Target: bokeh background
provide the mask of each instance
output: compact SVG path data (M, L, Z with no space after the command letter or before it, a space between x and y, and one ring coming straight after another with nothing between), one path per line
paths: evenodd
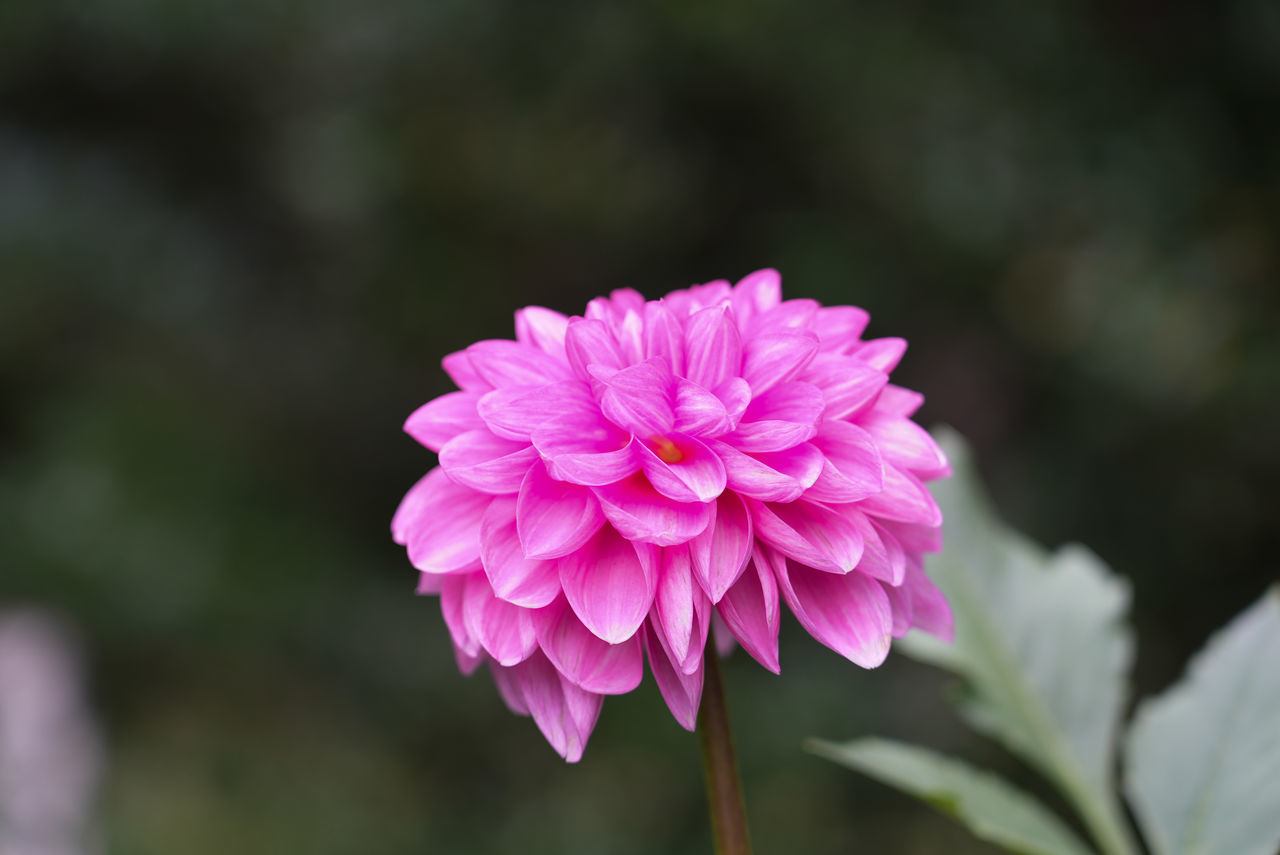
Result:
M1275 580L1280 506L1280 5L1266 1L971 2L540 4L486 1L9 0L0 4L0 606L35 606L57 615L78 634L105 751L97 819L103 851L125 855L485 852L708 852L696 740L673 723L653 686L608 702L583 764L566 768L527 720L510 716L487 679L457 674L436 600L413 598L414 573L387 531L398 498L435 460L399 430L416 405L450 388L438 359L478 338L511 336L511 311L532 302L576 314L590 297L627 285L649 294L775 265L789 294L868 308L874 335L905 335L913 344L896 377L928 395L922 421L951 423L971 439L1003 515L1045 544L1083 540L1133 582L1140 635L1136 690L1158 691L1209 634ZM1025 769L958 726L942 701L948 680L902 659L866 674L785 624L781 679L737 655L726 672L759 852L993 852L924 807L800 752L802 738L890 734L958 752L1026 781Z

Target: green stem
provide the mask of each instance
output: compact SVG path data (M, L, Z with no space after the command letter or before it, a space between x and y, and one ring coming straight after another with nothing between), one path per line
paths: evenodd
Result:
M750 855L751 850L744 805L721 677L718 654L712 641L704 654L704 684L697 725L700 738L715 850L716 855Z

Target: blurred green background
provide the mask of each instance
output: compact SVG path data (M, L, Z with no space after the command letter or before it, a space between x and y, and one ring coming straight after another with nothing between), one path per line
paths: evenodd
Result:
M479 338L510 337L512 310L533 302L576 314L590 297L627 285L655 297L673 288L775 265L789 294L868 308L874 335L905 335L913 345L895 377L928 395L922 422L950 422L973 441L1002 513L1043 543L1083 540L1133 581L1140 632L1137 689L1162 688L1209 632L1255 599L1276 573L1280 461L1280 5L1267 1L970 2L545 4L410 1L7 0L0 2L0 605L33 603L62 614L81 631L109 756L99 812L108 851L125 855L483 852L708 852L696 740L673 723L652 685L608 703L582 765L565 767L528 721L508 714L488 679L457 674L436 600L412 597L415 574L387 531L398 498L435 460L399 430L408 412L449 387L438 358ZM963 731L942 703L945 679L901 659L865 674L786 623L781 679L736 655L726 671L758 852L992 852L925 808L800 752L801 738L890 734L957 751L1026 780L1020 766Z

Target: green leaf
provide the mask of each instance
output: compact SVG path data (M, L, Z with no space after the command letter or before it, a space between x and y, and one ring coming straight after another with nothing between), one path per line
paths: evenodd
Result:
M965 824L977 837L1024 855L1087 855L1090 851L1057 817L1034 798L995 775L925 749L888 740L871 738L841 744L812 740L806 744L809 750L926 801Z
M1140 704L1126 745L1127 793L1155 854L1229 853L1233 855L1272 855L1280 849L1280 587L1273 587L1263 598L1217 634L1191 662L1187 677L1158 697Z
M1103 851L1117 854L1135 852L1119 810L1112 774L1115 741L1133 649L1131 635L1123 623L1129 600L1128 586L1083 546L1068 546L1052 555L1008 528L995 517L978 484L967 447L955 432L943 429L938 435L952 462L955 476L932 487L945 519L945 550L930 559L927 570L949 601L955 617L955 639L950 645L914 632L899 644L907 654L953 671L965 678L967 694L960 711L973 726L1001 741L1051 779L1078 810Z

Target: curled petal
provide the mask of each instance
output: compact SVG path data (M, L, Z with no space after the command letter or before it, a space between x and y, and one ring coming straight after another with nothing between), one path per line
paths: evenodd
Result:
M662 301L650 301L644 305L644 327L642 337L642 354L645 359L656 357L663 358L677 376L684 375L684 332L680 322L667 306Z
M895 337L875 339L865 342L853 352L855 357L886 373L891 372L897 365L907 349L907 343L904 339Z
M848 573L855 568L863 553L863 540L857 528L843 516L821 505L801 499L791 503L763 503L748 499L757 538L784 554L810 567L838 574Z
M411 563L418 569L430 573L452 573L478 568L480 522L492 497L452 482L441 468L437 467L424 476L404 497L392 521L392 530L395 541L406 546Z
M893 609L893 636L900 637L912 628L917 628L948 642L952 641L954 630L954 620L950 608L941 592L925 573L917 561L908 562L904 582L897 587L883 586Z
M864 309L850 306L820 307L815 318L812 329L820 337L822 350L848 354L857 347L860 342L859 338L869 322L869 315Z
M478 393L458 391L449 393L434 399L413 412L404 424L404 430L417 441L433 451L440 451L443 446L459 434L482 427L484 423L477 411Z
M561 313L539 306L529 306L516 312L515 317L516 338L520 343L532 346L561 362L566 362L565 339L569 318Z
M465 391L474 392L482 394L493 389L493 385L486 380L477 372L467 351L459 351L446 355L442 360L442 367L459 388Z
M864 668L875 668L883 662L889 651L893 620L889 599L880 583L860 573L841 575L826 573L787 560L778 568L777 581L787 603L802 625L819 641Z
M470 574L455 574L442 580L440 595L441 610L453 644L457 651L468 659L479 658L482 649L479 638L471 632L465 619L464 611L466 594L469 584Z
M502 666L511 666L527 659L538 646L531 611L495 597L487 579L483 573L468 574L463 600L463 619L469 634L478 640L486 652Z
M582 380L591 380L590 366L597 366L620 371L626 364L613 334L606 323L600 320L575 318L569 321L565 340L567 360L575 376Z
M742 355L742 340L728 304L719 304L697 311L687 320L685 332L686 378L705 388L714 389L723 382L740 374Z
M485 513L480 529L482 566L496 596L511 603L528 608L539 608L552 602L561 592L558 568L554 562L525 556L517 530L518 510L517 501L510 497L501 497L494 500Z
M466 351L476 372L495 389L513 386L545 385L570 378L569 370L565 364L537 348L509 340L485 340L472 345Z
M890 383L885 386L876 402L877 411L903 417L911 417L924 404L924 396L917 392Z
M539 654L534 656L512 669L520 689L523 704L547 740L566 761L573 763L580 760L601 708L603 696L583 690L562 677L546 657Z
M887 383L887 373L856 358L832 353L823 353L818 355L806 370L800 375L802 379L817 386L821 391L825 404L822 417L827 420L834 420L850 418L871 406Z
M774 674L780 673L778 641L780 622L779 596L774 568L784 563L785 557L766 546L756 546L747 569L727 592L717 605L717 611L732 634L749 654Z
M453 481L484 493L503 494L516 492L532 464L539 458L536 450L527 442L512 441L497 437L485 427L458 435L442 448L439 455L440 465Z
M522 483L514 511L515 524L523 557L531 559L548 559L570 554L586 544L604 524L604 517L597 500L591 490L583 486L551 479L542 465L532 466Z
M711 502L724 491L726 484L725 467L719 456L706 445L691 436L673 433L659 439L658 443L635 443L643 470L651 485L662 495L679 502ZM677 456L676 462L668 462L662 454Z
M643 658L639 638L635 635L616 644L605 642L588 630L562 599L538 611L534 621L538 644L557 670L572 683L586 691L602 694L621 694L634 690L643 676Z
M724 493L714 504L715 510L714 521L700 534L689 543L694 573L702 589L713 603L719 602L726 592L742 574L749 558L754 537L751 517L743 499L734 493Z
M811 444L803 442L782 452L759 452L749 455L723 442L712 441L711 446L725 463L727 487L744 496L770 502L790 502L800 497L818 478L825 462L821 452Z
M695 731L703 684L704 670L701 654L696 658L693 670L687 674L675 665L663 647L658 632L650 625L646 625L644 641L651 669L660 692L677 722L688 731Z
M813 443L822 453L826 461L822 474L807 497L815 500L836 503L856 502L881 492L884 485L884 466L877 443L864 429L846 422L828 421L823 423Z
M704 530L711 521L714 512L708 503L674 501L657 492L643 476L633 476L613 484L595 488L595 492L607 519L619 533L630 540L662 546L670 546L686 542Z
M884 470L884 485L881 491L859 503L860 508L874 516L884 519L935 527L942 524L941 512L929 491L914 475L896 466L886 463Z
M740 322L745 323L755 316L767 312L781 303L781 277L778 271L773 269L762 269L749 274L741 279L733 288L732 303Z
M944 454L930 435L922 428L908 418L890 415L877 409L863 416L859 423L873 438L886 460L912 472L923 478L938 477L949 473L949 464Z
M611 526L604 526L585 546L559 560L561 583L569 603L583 624L602 640L611 644L621 643L634 635L651 607L656 589L656 568L641 560L634 545L622 537Z
M749 339L744 343L743 354L742 376L749 384L754 394L759 395L780 383L795 378L812 361L819 349L819 339L814 333L807 331L766 333Z
M641 436L663 435L671 431L675 420L673 402L675 379L665 361L660 358L654 358L599 378L605 387L601 402L601 409L606 417L616 425L633 434Z
M684 674L692 673L698 667L707 636L712 606L703 591L694 584L689 549L684 546L663 548L658 588L649 621L675 666Z
M477 411L484 424L497 435L512 440L529 440L535 431L550 419L571 414L582 420L600 419L599 409L591 394L588 384L578 379L545 386L514 386L492 391L478 398Z
M696 436L716 436L729 430L733 427L726 404L715 394L694 383L683 378L678 378L675 385L674 426L675 431Z
M548 463L552 475L558 479L591 486L610 484L637 471L641 465L633 448L630 434L617 428L597 413L575 412L555 416L535 430L531 438L534 446Z

